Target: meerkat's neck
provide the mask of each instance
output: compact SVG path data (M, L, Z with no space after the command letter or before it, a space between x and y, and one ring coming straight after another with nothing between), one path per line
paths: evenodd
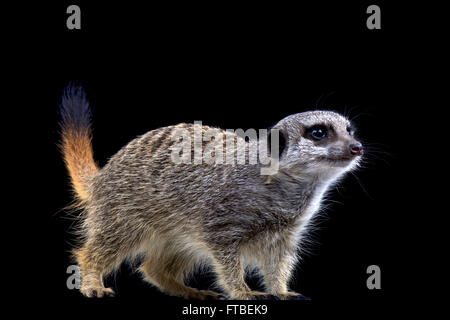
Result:
M326 192L336 180L336 176L332 178L319 175L307 175L300 178L284 175L278 178L275 186L278 190L280 196L284 198L291 211L294 216L304 216L311 215L319 209L321 200Z

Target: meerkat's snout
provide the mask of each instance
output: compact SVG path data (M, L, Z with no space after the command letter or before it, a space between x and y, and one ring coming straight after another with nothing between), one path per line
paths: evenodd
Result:
M350 152L352 155L359 156L363 154L363 147L361 143L357 142L357 143L350 144L349 149L350 147Z

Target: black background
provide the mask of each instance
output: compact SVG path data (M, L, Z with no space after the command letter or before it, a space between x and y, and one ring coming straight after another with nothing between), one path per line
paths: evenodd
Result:
M143 7L129 4L99 5L78 1L82 11L82 30L67 30L65 24L67 3L38 8L41 17L31 22L39 27L27 31L27 40L17 38L15 44L26 42L17 66L27 75L12 79L19 89L16 95L23 121L13 135L23 143L25 177L33 206L23 217L27 222L27 233L32 237L29 260L39 267L28 269L39 276L38 289L29 299L47 311L60 306L74 313L94 312L99 315L115 310L142 311L153 319L153 312L164 312L173 316L181 316L181 308L189 303L177 298L167 297L143 282L130 266L123 266L117 275L107 279L107 284L114 287L118 295L115 299L89 300L66 288L66 269L72 262L68 253L76 239L70 234L72 222L62 210L71 200L68 177L56 145L58 141L58 106L63 88L71 80L78 79L85 88L94 109L94 154L100 165L136 136L161 126L202 119L204 124L227 128L267 128L289 114L315 109L336 110L354 119L360 137L367 147L365 167L349 176L330 193L332 203L312 236L315 243L297 268L291 288L312 298L312 302L269 302L271 315L332 312L336 307L351 310L362 306L366 312L384 311L391 306L402 306L401 301L417 299L424 279L414 253L421 250L420 239L416 239L413 223L420 219L422 208L414 183L421 179L417 153L412 152L421 142L422 136L419 129L405 139L405 134L414 128L419 109L424 108L420 83L427 79L418 74L426 70L429 60L418 49L428 48L433 39L414 23L418 8L376 2L382 9L382 30L367 30L366 23L368 2L337 4L320 2L295 6L268 4L243 5L171 4L164 7ZM368 290L366 268L373 263L381 268L381 290ZM211 279L199 275L195 285L205 287Z

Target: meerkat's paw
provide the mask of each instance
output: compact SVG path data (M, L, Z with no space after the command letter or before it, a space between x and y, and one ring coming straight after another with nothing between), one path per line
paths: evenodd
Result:
M115 292L111 288L99 287L89 287L83 288L83 286L80 290L80 291L83 295L90 298L95 297L99 298L106 297L113 297L115 296Z
M311 300L310 298L303 295L299 293L291 291L287 291L289 292L285 292L276 294L277 297L282 300Z
M278 296L270 294L264 294L260 295L254 295L252 299L250 300L280 300L280 298Z
M220 300L224 298L221 294L212 291L204 290L194 290L187 293L184 296L185 299L202 300Z
M280 300L277 296L263 292L255 291L244 291L246 292L241 292L233 294L234 299L239 300Z

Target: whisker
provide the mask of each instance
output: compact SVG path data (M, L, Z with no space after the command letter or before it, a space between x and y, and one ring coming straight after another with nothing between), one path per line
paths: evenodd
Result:
M321 95L316 102L315 107L316 109L320 109L321 107L325 102L331 95L335 94L335 91L330 91L332 92L325 93L327 94L323 93Z
M352 122L359 118L359 117L364 116L373 116L371 117L375 116L369 113L358 113L358 114L351 118L350 121Z
M392 164L388 161L382 157L381 157L374 153L366 152L364 156L367 159L371 159L371 158L382 161L385 164L389 167L392 168ZM368 163L370 162L365 162Z
M362 190L365 195L372 200L374 200L373 197L371 197L367 190L366 190L358 177L352 172L350 172L351 174L355 179L358 183Z

